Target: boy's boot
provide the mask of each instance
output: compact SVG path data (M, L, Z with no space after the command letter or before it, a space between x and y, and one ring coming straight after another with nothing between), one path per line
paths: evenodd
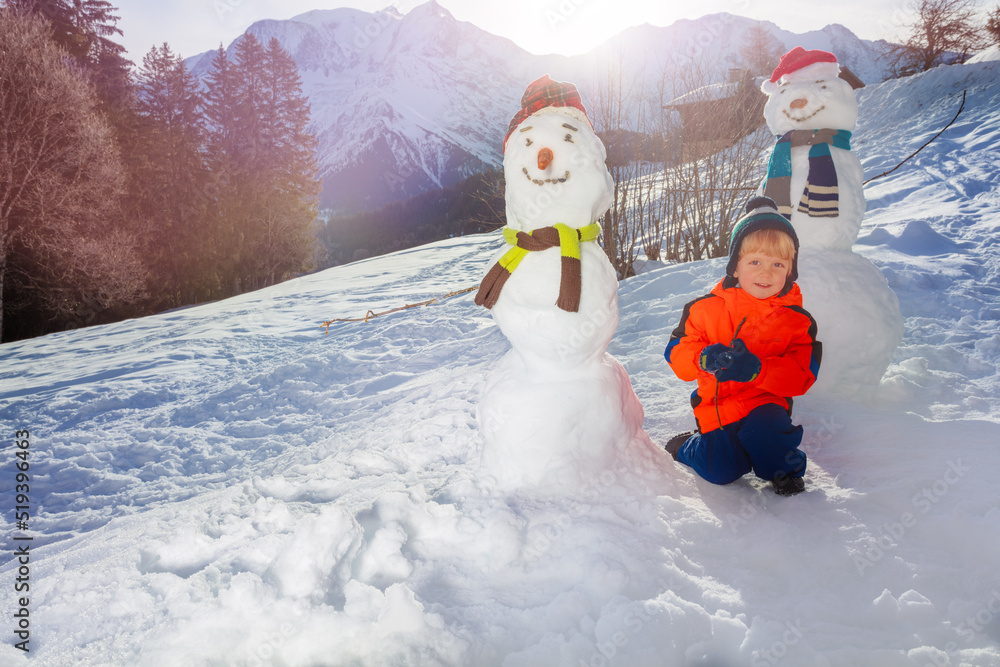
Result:
M678 452L681 447L696 431L689 431L674 436L669 439L664 447L667 452L671 454L672 458L676 461L678 458Z
M804 478L800 476L793 477L784 474L780 474L772 480L772 485L775 493L779 495L788 496L800 493L805 490Z

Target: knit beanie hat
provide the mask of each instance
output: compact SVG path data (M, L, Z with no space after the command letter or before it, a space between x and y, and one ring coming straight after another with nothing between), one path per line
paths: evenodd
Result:
M740 253L740 248L744 240L750 233L765 229L773 229L784 232L792 238L795 250L786 284L780 294L784 294L788 292L798 276L797 267L799 242L795 229L789 221L778 212L775 202L767 197L759 196L753 198L747 203L744 216L735 224L731 236L729 254L729 260L726 270L727 277L731 279L730 283L735 284L735 275Z
M592 127L578 91L573 83L554 81L546 74L528 85L521 99L521 108L510 122L504 141L503 147L505 152L508 139L517 127L527 118L550 108L554 111L559 111L588 124Z

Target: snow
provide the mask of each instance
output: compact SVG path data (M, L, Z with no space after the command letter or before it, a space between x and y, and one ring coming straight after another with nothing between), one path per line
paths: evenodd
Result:
M723 488L709 485L653 447L637 450L563 495L501 492L483 481L476 409L485 381L509 348L502 333L469 294L361 323L335 323L324 337L320 322L420 301L475 284L501 240L494 234L455 239L337 268L228 301L0 346L0 417L8 437L0 467L5 555L13 552L15 536L30 535L30 657L13 647L17 561L8 554L0 568L0 663L7 665L416 665L533 666L790 665L862 667L1000 666L1000 500L994 476L1000 467L999 201L996 135L1000 62L947 67L862 90L857 150L868 177L892 167L952 119L962 89L968 89L968 106L956 124L905 166L867 186L868 210L855 251L879 267L900 300L907 331L879 388L866 400L811 392L795 402L795 418L806 427L807 493L784 499L749 477ZM619 285L620 322L608 351L623 363L645 411L644 429L657 444L690 425L689 386L671 376L661 352L684 303L708 290L723 273L725 259L649 269ZM27 534L14 530L12 432L30 428L32 518Z
M728 83L717 83L704 86L688 92L668 102L664 108L683 106L689 104L728 99L733 97L738 93L740 82L730 82Z
M976 54L966 62L971 63L975 63L991 61L1000 59L1000 45L993 45Z

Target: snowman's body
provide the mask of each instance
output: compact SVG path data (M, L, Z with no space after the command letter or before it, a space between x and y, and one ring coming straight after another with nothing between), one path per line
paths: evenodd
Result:
M481 468L505 489L544 485L556 489L608 469L619 450L640 432L644 414L622 365L605 351L618 325L617 277L606 255L595 241L580 243L581 290L578 311L570 312L557 307L563 258L558 247L528 253L511 274L491 311L512 348L487 380L477 413L485 442ZM504 159L508 227L527 232L561 223L578 229L596 222L610 205L614 184L605 166L605 148L586 120L552 106L526 119L507 142ZM506 247L494 256L494 262L508 251Z
M803 293L803 305L812 314L818 325L818 337L823 343L823 363L813 391L836 391L856 393L878 384L903 334L903 321L897 298L878 269L871 262L852 251L866 207L863 189L863 171L854 152L830 145L829 151L837 176L837 216L813 217L798 208L810 169L809 146L791 147L791 171L789 199L792 209L790 220L800 240L797 281ZM777 138L792 130L834 129L854 132L858 113L854 91L848 83L838 77L839 67L835 62L820 62L784 74L776 81L765 82L762 89L769 95L764 114L769 128ZM761 187L761 193L766 192L766 182Z

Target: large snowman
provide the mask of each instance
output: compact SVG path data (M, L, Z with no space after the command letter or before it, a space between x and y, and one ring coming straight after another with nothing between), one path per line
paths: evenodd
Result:
M805 307L818 323L818 338L823 341L823 363L813 392L833 391L863 395L878 385L904 332L898 300L880 271L868 260L852 252L866 207L861 164L849 146L859 113L853 87L839 76L840 68L833 53L797 47L784 55L770 78L761 85L768 98L764 113L769 130L778 138L769 162L768 172L759 192L773 199L795 228L800 241L799 280Z
M575 86L552 80L546 75L530 84L522 97L522 107L511 121L504 143L507 227L503 231L507 245L493 259L475 301L489 309L512 347L487 380L477 412L484 441L481 469L505 489L544 487L558 492L609 469L618 454L640 433L644 413L622 365L605 351L618 324L617 277L604 251L598 246L599 220L612 203L613 181L605 165L606 149L593 130Z

